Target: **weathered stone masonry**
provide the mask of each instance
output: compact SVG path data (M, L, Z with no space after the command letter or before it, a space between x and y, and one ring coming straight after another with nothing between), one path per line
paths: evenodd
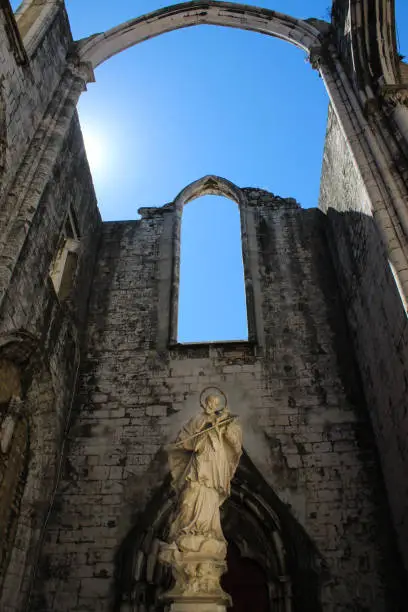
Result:
M77 117L68 114L68 131L55 133L62 126L55 116L68 109L58 91L58 84L69 84L66 55L72 40L65 11L62 6L30 57L19 52L10 35L10 15L0 10L2 54L3 131L5 150L1 171L0 206L0 360L5 368L11 362L17 370L21 389L2 399L2 417L11 408L10 398L16 392L22 399L21 416L16 416L16 436L24 422L27 426L28 443L22 463L21 481L7 490L21 492L8 502L15 505L16 518L10 523L14 536L6 540L7 549L1 549L6 559L6 574L1 576L1 609L21 609L32 590L35 567L39 557L45 524L52 502L59 471L60 459L79 363L80 344L89 288L89 276L92 270L100 220ZM57 299L49 274L59 244L62 229L66 222L68 210L74 215L81 239L81 249L70 299L62 303ZM9 453L4 456L7 467L15 454L14 445L19 443L15 435ZM6 477L0 485L0 499L8 499L1 486L10 486ZM84 87L78 84L78 94Z
M407 456L408 441L406 423L408 382L407 369L401 365L406 363L408 351L408 333L407 316L378 231L373 219L371 207L363 186L355 171L344 141L333 113L329 113L320 200L320 206L327 215L329 230L329 239L339 282L364 385L368 408L375 433L395 520L403 541L408 541L408 518L406 512L406 488L399 484L401 475L405 470L403 458Z
M108 610L111 605L117 547L134 525L134 517L142 510L166 474L160 451L195 410L194 398L207 385L218 385L228 393L233 411L240 415L244 429L244 447L262 475L313 541L327 564L330 580L323 585L323 609L350 609L351 600L368 609L388 609L389 563L393 564L393 545L388 545L387 511L356 365L349 351L348 333L325 238L325 217L318 210L303 211L294 201L277 198L263 191L247 189L248 206L256 210L266 344L232 343L209 345L178 345L158 353L155 347L157 332L157 285L160 236L169 208L152 210L138 222L105 223L91 293L85 356L82 367L79 400L69 434L69 446L55 509L48 528L39 578L36 609Z
M5 605L19 605L15 587L17 578L24 580L24 594L32 579L33 563L38 557L43 523L49 510L58 473L60 457L78 372L80 344L89 288L88 280L92 271L98 234L99 215L95 205L95 198L77 120L75 118L54 169L54 174L43 195L30 230L31 240L26 241L3 302L1 323L2 355L17 362L22 372L25 404L30 426L30 463L17 536L21 542L21 549L14 549L2 595ZM75 215L81 237L81 250L73 288L70 299L60 303L53 288L49 273L57 248L60 232L65 222L68 206Z

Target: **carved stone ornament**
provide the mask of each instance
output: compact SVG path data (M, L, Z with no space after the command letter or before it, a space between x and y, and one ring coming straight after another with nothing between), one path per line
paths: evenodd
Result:
M381 88L381 95L384 101L392 106L396 106L400 104L408 107L408 87L405 85L386 85Z
M322 50L321 46L317 46L319 47L312 47L310 50L309 57L308 55L308 60L312 68L319 71L320 68L320 64L322 60Z
M220 578L226 570L226 560L227 544L221 528L220 517L220 507L230 494L230 483L238 465L242 450L242 431L236 417L228 411L226 394L216 388L208 388L201 393L200 402L203 412L192 418L181 430L175 443L167 447L173 487L178 497L175 511L171 521L168 543L162 545L160 556L161 561L171 566L175 582L174 587L165 594L164 598L173 602L172 610L204 609L209 611L224 610L230 603L230 597L220 587Z

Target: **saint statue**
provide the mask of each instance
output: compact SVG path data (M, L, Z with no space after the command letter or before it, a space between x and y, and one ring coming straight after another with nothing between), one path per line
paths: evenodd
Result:
M162 560L172 565L177 584L170 595L182 594L191 596L194 591L197 596L210 595L217 596L218 600L227 601L228 596L223 592L219 584L219 578L225 570L226 542L221 528L220 517L220 507L230 494L230 484L238 465L242 450L242 431L236 417L229 412L225 395L216 388L209 388L201 394L202 413L192 418L181 430L174 444L167 447L169 463L172 477L172 484L177 494L177 501L170 528L168 542L162 549Z
M230 493L230 483L238 464L241 453L242 439L241 429L235 417L231 416L226 406L220 411L220 396L210 394L203 401L203 413L192 418L182 429L173 448L169 448L169 461L173 482L173 486L178 494L178 501L174 521L171 526L170 539L174 541L185 535L205 536L223 541L224 537L221 529L219 508Z

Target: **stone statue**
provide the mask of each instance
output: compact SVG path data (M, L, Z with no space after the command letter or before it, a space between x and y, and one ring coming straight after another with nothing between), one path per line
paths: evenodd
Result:
M225 395L215 388L205 390L201 395L201 405L204 412L194 417L182 428L175 443L167 448L173 486L177 494L177 502L169 533L169 543L162 547L161 559L172 566L177 585L165 596L178 603L179 608L173 606L172 610L188 610L184 607L187 601L214 603L214 610L223 610L225 604L229 605L229 597L221 588L219 581L226 568L226 541L223 535L220 522L220 507L230 493L230 483L238 464L242 450L242 432L236 416L231 415L227 407Z

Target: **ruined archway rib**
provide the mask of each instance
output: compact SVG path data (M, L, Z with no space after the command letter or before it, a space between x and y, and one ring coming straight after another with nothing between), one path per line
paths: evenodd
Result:
M78 42L78 51L81 61L90 62L94 68L116 54L141 42L170 31L203 24L224 26L253 31L282 39L309 53L312 47L318 46L320 42L320 32L311 23L267 9L237 3L199 0L201 1L186 2L161 9L126 22L103 33L91 36Z
M181 210L185 204L192 201L197 198L207 195L217 195L226 197L237 203L240 208L245 202L245 197L241 189L233 183L225 178L213 175L207 175L191 183L182 190L175 199L174 203L176 210Z

